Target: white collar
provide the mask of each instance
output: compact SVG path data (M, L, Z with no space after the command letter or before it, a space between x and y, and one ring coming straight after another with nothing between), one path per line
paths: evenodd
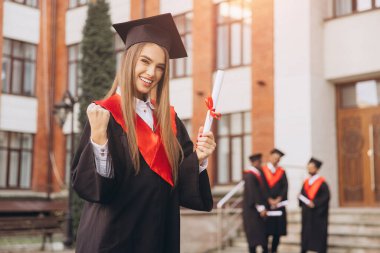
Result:
M268 162L267 165L267 166L270 170L273 175L276 171L278 169L275 167L274 166L272 163Z
M152 105L151 100L149 96L146 101L141 100L137 98L135 98L136 104L136 108L140 108L146 106L147 106L152 110L156 109L155 108L153 104Z
M150 109L154 110L155 108L155 106L151 103L151 99L150 96L149 96L146 101L141 100L137 98L135 98L136 102L136 108L143 106L144 104L150 107ZM116 92L119 95L121 95L121 91L120 86L118 86Z
M260 174L259 170L255 167L251 165L248 167L248 171L249 170L255 173L256 174Z
M314 174L316 175L311 176L308 181L309 185L311 185L321 176L318 174Z

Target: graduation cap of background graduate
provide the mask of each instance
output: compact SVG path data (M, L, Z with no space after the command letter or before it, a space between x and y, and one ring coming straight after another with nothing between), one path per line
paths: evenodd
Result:
M159 15L130 21L121 23L113 24L113 26L125 44L127 49L133 45L142 42L151 42L163 47L167 49L170 59L180 58L187 57L187 53L182 41L181 37L175 24L172 15L169 13Z
M270 154L277 154L281 157L285 155L283 152L275 148L271 150Z
M309 161L308 163L313 163L318 169L322 166L323 162L319 160L312 157Z
M253 155L249 156L249 160L252 162L262 159L262 154L261 153L257 153L255 154L251 154Z

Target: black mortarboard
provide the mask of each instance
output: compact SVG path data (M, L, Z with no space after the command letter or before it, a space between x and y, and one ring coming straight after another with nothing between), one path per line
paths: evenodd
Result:
M170 59L182 58L187 56L186 50L184 46L180 35L175 24L172 15L169 13L159 15L141 19L139 19L121 23L113 24L113 26L125 44L127 49L131 46L137 43L142 42L151 42L166 48L169 54Z
M285 155L283 152L275 148L271 150L270 154L274 154L275 153L279 155L281 157Z
M319 160L312 157L309 161L309 163L311 163L315 164L315 165L318 169L322 166L323 162Z
M252 162L262 159L262 154L261 153L257 153L255 154L251 154L253 155L249 156L249 160Z

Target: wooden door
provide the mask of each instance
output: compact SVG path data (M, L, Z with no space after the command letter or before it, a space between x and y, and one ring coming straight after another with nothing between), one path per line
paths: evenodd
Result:
M338 143L339 177L340 203L343 206L376 206L380 205L380 107L371 107L367 108L354 108L338 109L337 121L338 125Z

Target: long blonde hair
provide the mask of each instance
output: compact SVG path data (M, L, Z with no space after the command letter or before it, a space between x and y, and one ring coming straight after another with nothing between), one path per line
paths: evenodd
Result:
M137 93L135 81L135 67L142 50L147 43L143 42L132 46L124 53L122 63L116 75L115 79L111 88L105 97L107 98L111 96L116 92L118 85L121 91L121 103L124 121L128 132L127 137L129 149L132 161L136 174L140 171L140 166L139 151L137 146L136 129L135 98ZM178 174L178 168L183 158L183 151L172 129L171 125L169 95L169 56L167 50L161 47L165 54L165 69L164 74L156 87L156 100L154 113L160 130L161 138L167 156L172 169L173 181L175 183L177 182Z

